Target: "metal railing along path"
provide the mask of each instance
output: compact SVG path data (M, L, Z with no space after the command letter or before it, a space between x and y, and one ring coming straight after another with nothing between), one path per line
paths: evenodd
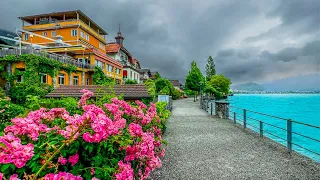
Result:
M316 138L320 136L315 137L311 137L307 135L297 132L293 130L293 126L298 126L306 128L310 128L308 132L318 130L319 132L315 134L320 134L320 130L320 126L313 125L301 122L296 121L289 119L267 114L233 106L229 106L229 119L233 120L235 124L241 124L244 128L251 127L252 129L260 134L260 137L266 137L271 136L279 139L278 143L282 144L282 145L286 146L288 152L290 153L294 150L292 146L296 146L314 155L318 156L320 159L320 152L317 152L308 147L304 146L307 144L300 143L297 141L293 141L293 137L295 136L295 139L299 139L298 137L306 139L318 144L320 148L320 139ZM260 118L253 117L248 114L249 113L254 116L260 116ZM264 126L268 126L274 128L274 129L269 128L269 130ZM266 118L267 119L272 121L276 123L267 122ZM305 140L300 140L301 142L305 142ZM308 131L305 129L304 133Z

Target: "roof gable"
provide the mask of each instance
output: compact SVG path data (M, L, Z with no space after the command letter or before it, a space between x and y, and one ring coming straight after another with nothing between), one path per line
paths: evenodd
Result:
M115 43L113 44L107 44L106 47L106 53L118 53L120 49L120 45Z

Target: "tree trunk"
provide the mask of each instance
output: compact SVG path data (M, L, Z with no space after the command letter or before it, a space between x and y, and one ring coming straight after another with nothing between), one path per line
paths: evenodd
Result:
M194 102L196 102L196 94L194 92Z

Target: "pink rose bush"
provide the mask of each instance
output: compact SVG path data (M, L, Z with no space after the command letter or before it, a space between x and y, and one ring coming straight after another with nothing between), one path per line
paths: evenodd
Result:
M163 145L162 135L165 128L165 123L168 116L159 115L159 109L151 102L149 107L137 100L134 104L130 104L122 100L115 98L111 99L111 103L100 106L88 103L88 99L94 95L91 91L82 90L83 95L78 103L78 108L84 113L71 115L65 108L55 108L48 110L44 108L31 112L25 117L14 118L11 120L12 124L6 127L2 136L0 136L0 162L1 170L5 170L0 175L0 180L4 178L16 179L29 178L35 179L40 178L47 180L73 179L77 180L84 179L116 179L120 180L129 179L146 179L152 171L162 166L160 158L164 156L165 152Z

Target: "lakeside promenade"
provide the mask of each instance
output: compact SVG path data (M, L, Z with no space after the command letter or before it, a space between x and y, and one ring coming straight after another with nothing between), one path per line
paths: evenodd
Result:
M192 98L174 101L172 115L168 122L168 127L164 138L169 142L166 151L166 155L163 159L163 163L162 168L154 172L151 177L153 179L219 179L227 180L250 179L256 180L257 179L279 179L284 180L301 179L316 180L320 179L320 164L315 162L308 158L294 152L289 155L285 148L275 142L265 138L259 138L259 135L250 131L234 125L232 121L215 118L207 114L204 110L200 109L199 102L193 102Z

